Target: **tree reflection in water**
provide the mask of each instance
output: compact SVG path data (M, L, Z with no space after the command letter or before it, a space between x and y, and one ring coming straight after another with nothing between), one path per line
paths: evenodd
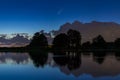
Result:
M44 67L45 64L47 60L48 56L47 52L45 51L40 51L38 52L29 52L29 55L32 60L34 65L36 66L34 67Z
M118 51L119 52L115 52L115 54L114 54L117 61L120 61L120 52Z
M95 52L93 52L93 60L99 64L102 64L104 61L106 56L106 52L102 51L97 52L99 51Z
M58 51L54 52L54 58L53 58L56 63L60 66L68 66L66 67L70 70L73 70L79 68L81 64L81 53L79 52L73 52L67 51L69 52L61 51Z

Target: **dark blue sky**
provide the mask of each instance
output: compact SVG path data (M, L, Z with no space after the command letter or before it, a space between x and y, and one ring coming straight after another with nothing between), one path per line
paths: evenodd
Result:
M0 33L10 33L23 32L30 33L30 34L40 30L43 29L46 31L49 31L53 29L59 29L59 26L67 22L72 22L76 20L78 20L82 22L89 22L94 20L99 21L111 21L109 22L113 21L119 23L120 23L120 0L0 0Z

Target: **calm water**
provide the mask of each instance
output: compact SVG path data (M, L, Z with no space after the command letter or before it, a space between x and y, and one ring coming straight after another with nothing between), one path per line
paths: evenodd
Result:
M48 53L48 55L45 53L20 53L2 52L4 53L0 53L0 79L3 80L97 80L120 80L120 53L111 53L99 52L89 53L63 52L55 52L53 56L53 53Z

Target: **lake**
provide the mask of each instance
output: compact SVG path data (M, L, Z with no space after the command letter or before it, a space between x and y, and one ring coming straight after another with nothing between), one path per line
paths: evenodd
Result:
M5 52L1 52L0 55L0 79L3 80L97 80L120 80L120 53L118 52L92 52L88 53L74 52L64 52L60 51L62 52L48 53L49 54L40 52L38 53L21 53Z

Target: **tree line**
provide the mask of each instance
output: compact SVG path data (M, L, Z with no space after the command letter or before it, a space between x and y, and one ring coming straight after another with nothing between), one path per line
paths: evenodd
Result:
M104 38L103 39L102 35L98 35L97 37L93 38L92 42L88 41L83 43L81 43L82 37L80 32L75 30L70 29L65 35L65 33L61 33L56 36L55 37L53 40L52 45L52 49L55 50L74 50L78 49L85 50L111 50L115 49L116 50L120 49L120 38L118 38L113 42L106 42ZM46 35L45 37L44 33L40 32L36 32L33 37L30 43L27 47L32 48L36 48L40 49L41 48L43 49L48 48L49 44L48 46L48 41Z

